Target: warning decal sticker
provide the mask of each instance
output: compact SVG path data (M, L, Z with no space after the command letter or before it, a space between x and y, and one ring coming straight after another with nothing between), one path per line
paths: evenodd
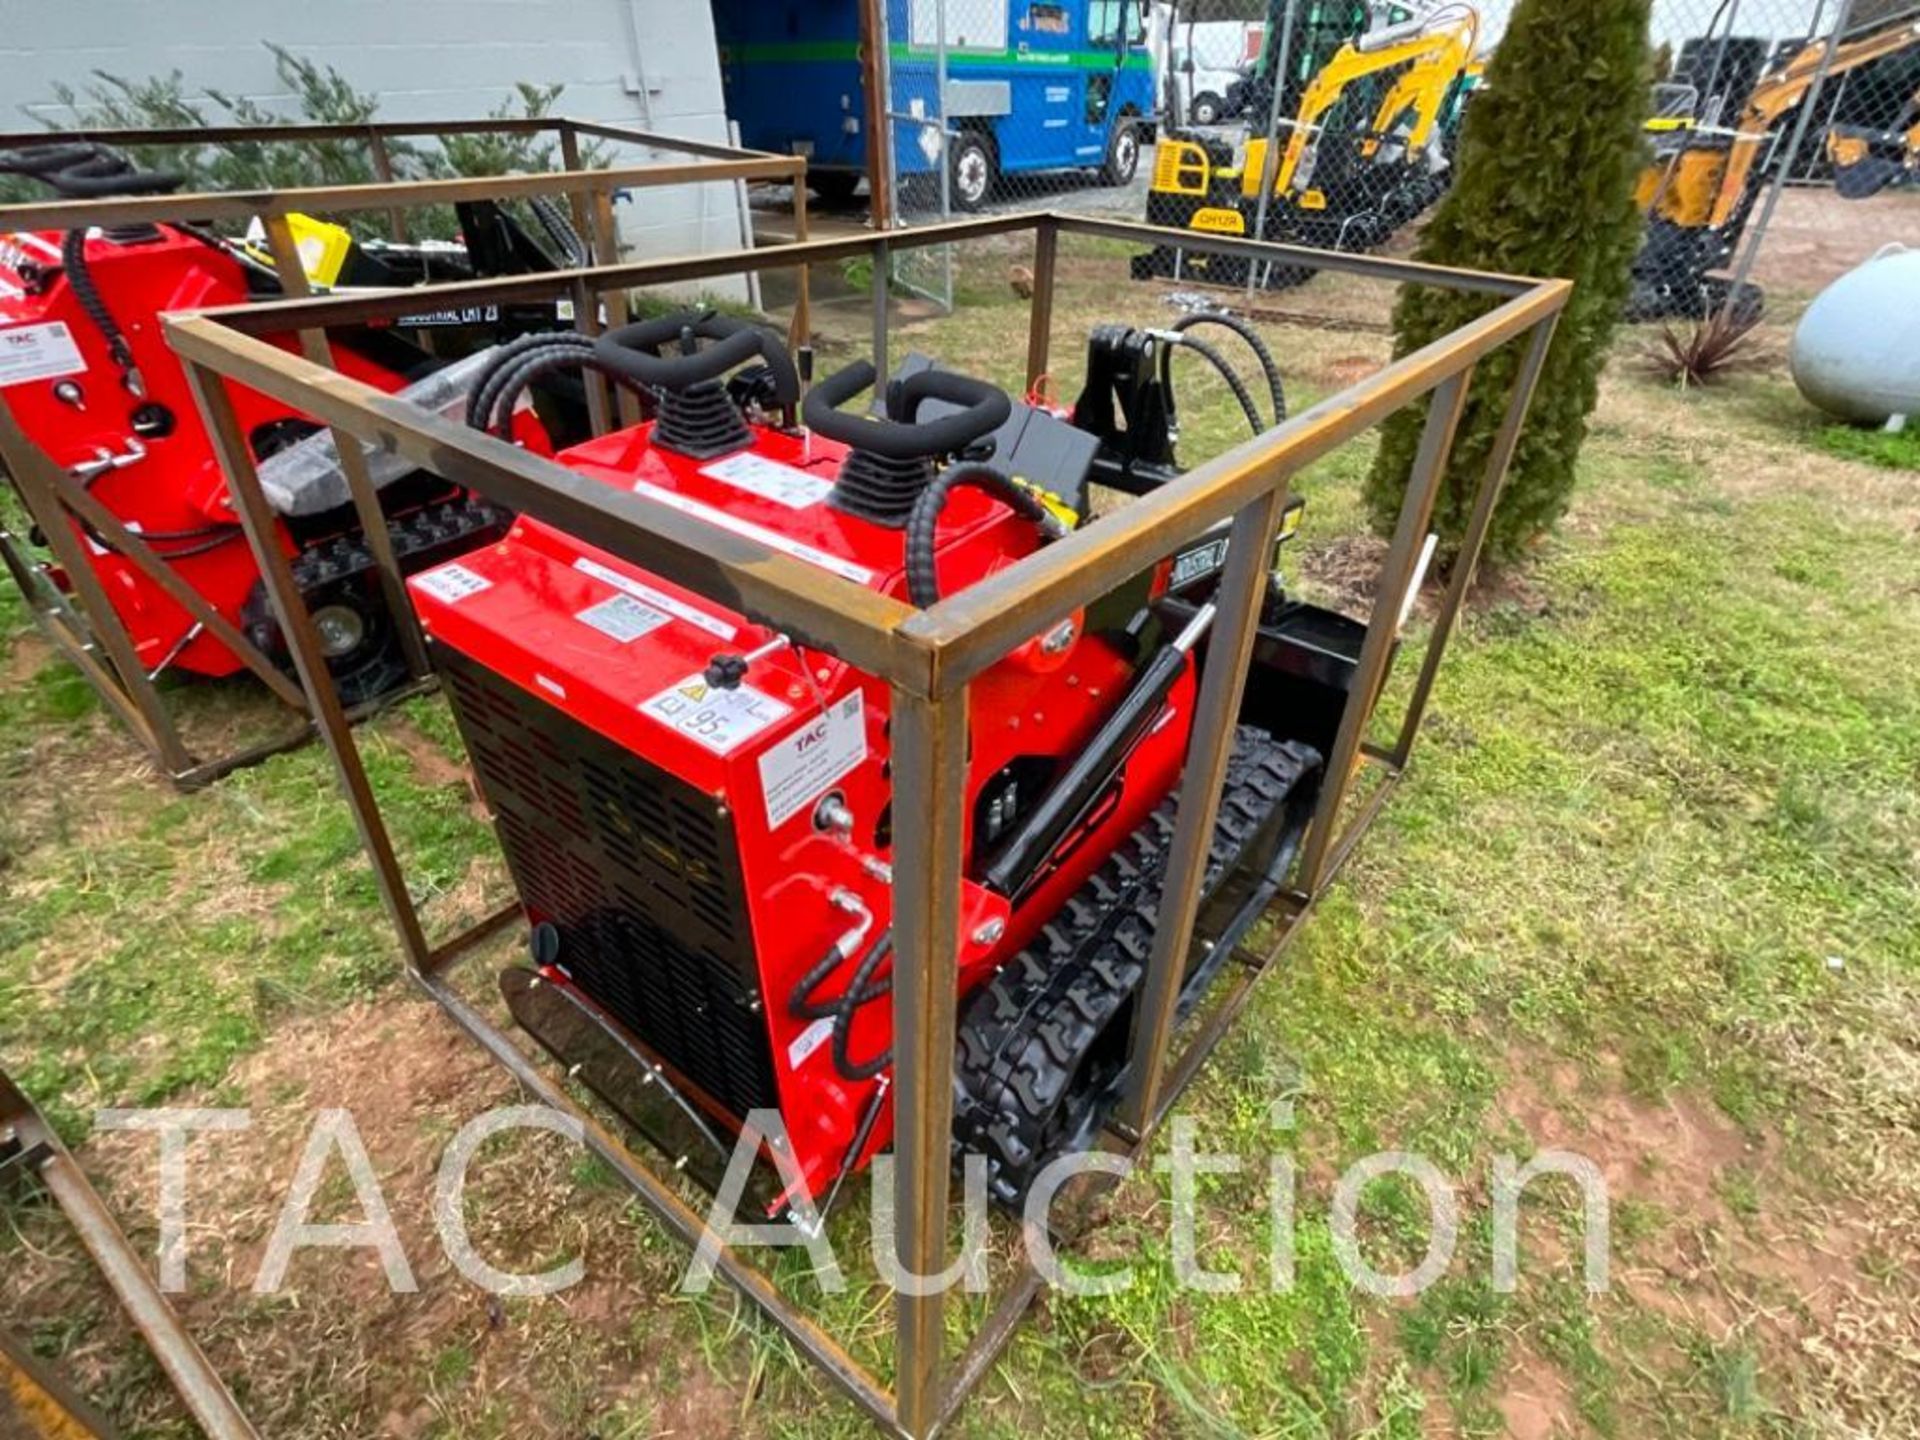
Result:
M789 706L743 683L733 690L712 686L701 673L692 675L642 703L639 710L718 755L725 755L791 712Z

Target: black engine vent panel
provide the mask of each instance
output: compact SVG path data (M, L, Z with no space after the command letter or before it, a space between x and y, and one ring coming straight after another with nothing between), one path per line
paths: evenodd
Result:
M524 907L534 922L550 922L560 934L559 964L578 987L644 1044L734 1116L778 1104L732 820L713 799L598 734L449 646L434 644L435 656Z

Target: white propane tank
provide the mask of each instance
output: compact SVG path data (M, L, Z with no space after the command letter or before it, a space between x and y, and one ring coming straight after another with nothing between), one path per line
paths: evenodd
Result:
M1794 333L1790 355L1792 375L1803 396L1817 407L1855 423L1879 425L1898 415L1920 420L1920 251L1893 245L1832 283L1809 307Z

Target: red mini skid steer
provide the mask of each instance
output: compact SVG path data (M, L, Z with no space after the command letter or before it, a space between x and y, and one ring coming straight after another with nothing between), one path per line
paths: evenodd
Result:
M500 984L519 1022L623 1115L711 1185L750 1111L780 1112L800 1179L767 1193L769 1207L820 1201L889 1141L891 863L895 836L922 804L891 785L888 688L868 674L541 523L522 518L503 540L409 582L532 927L532 966L508 969ZM1025 644L972 683L955 1146L986 1154L996 1198L1017 1204L1048 1160L1088 1145L1116 1092L1148 951L1226 539L1224 529L1150 567L1103 600ZM724 317L689 312L603 336L594 359L652 397L652 420L563 451L558 460L582 475L702 518L829 573L924 607L1018 561L1087 517L1090 485L1141 494L1175 477L1169 359L1181 336L1108 327L1094 334L1087 387L1071 411L1026 402L916 357L888 382L874 413L850 408L877 380L864 362L826 378L802 398L801 370L771 333ZM1273 582L1223 795L1186 1003L1276 892L1303 830L1349 687L1364 627L1287 597Z
M280 295L279 280L243 246L191 224L154 224L115 229L0 234L0 396L22 432L265 652L285 662L284 644L178 361L164 343L157 318L162 312L236 305ZM349 702L369 699L405 679L405 667L337 458L313 421L252 391L234 387L236 409L281 520L281 539L321 633L337 683ZM217 678L239 672L242 662L139 566L85 526L76 531L137 656L154 675L169 669ZM424 567L503 533L508 517L456 488L374 458L396 554L410 570ZM399 285L499 268L539 268L540 251L496 206L465 206L462 223L480 243L463 247L353 246L344 278L355 283ZM454 402L489 369L493 356L484 351L450 365L394 329L361 329L333 337L338 368L360 381L434 405ZM71 199L163 193L180 184L176 176L138 172L118 153L90 144L59 144L0 155L0 169L29 175ZM485 346L500 338L497 326L478 334L443 335L436 348ZM576 425L581 407L563 393L543 413ZM527 412L516 421L520 438L545 449L540 424ZM509 332L538 324L540 316L518 312L499 318Z

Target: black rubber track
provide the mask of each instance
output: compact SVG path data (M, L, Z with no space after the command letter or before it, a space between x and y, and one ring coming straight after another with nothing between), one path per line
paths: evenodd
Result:
M1175 799L1170 796L1075 893L1044 930L968 1003L959 1026L954 1126L957 1150L986 1155L994 1198L1016 1208L1043 1167L1084 1140L1079 1122L1061 1134L1062 1117L1098 1118L1119 1074L1092 1077L1092 1096L1076 1092L1117 1044L1123 1053L1132 1004L1150 955L1166 857L1173 833ZM1302 745L1276 742L1263 731L1244 726L1237 730L1208 864L1208 888L1227 876L1250 841L1320 768L1318 753Z

